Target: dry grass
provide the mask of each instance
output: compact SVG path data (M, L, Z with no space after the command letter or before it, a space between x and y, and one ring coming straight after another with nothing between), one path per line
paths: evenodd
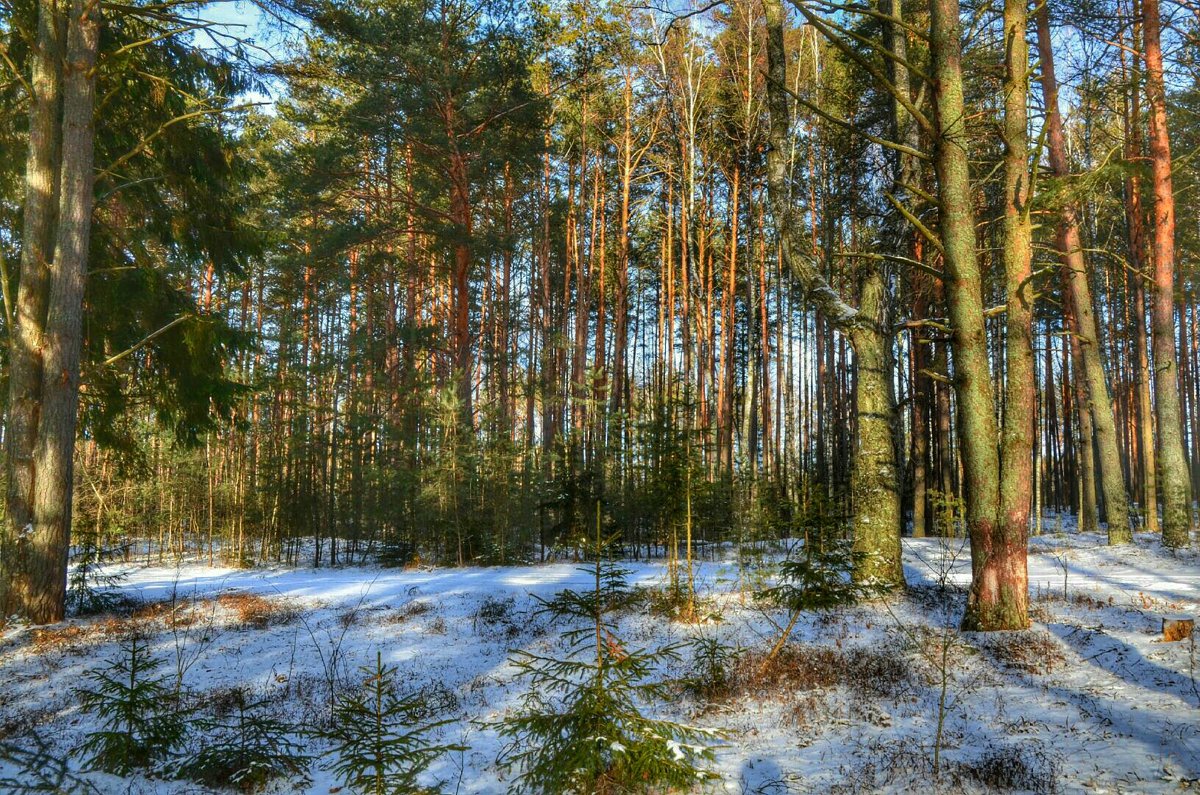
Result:
M1039 588L1034 598L1034 603L1058 603L1062 602L1080 608L1098 610L1113 606L1116 602L1111 595L1106 600L1086 591L1070 591L1064 599L1061 589L1043 589Z
M1053 636L1046 632L1037 630L1028 630L1023 632L993 633L979 637L976 641L977 646L1000 666L1008 670L1015 670L1033 674L1047 674L1062 666L1066 661L1058 643Z
M404 623L412 619L431 612L434 608L430 602L422 600L413 600L408 602L396 609L385 614L383 618L383 623L394 625Z
M842 687L847 689L855 696L867 699L899 697L909 690L913 680L910 661L896 649L879 650L863 648L844 649L834 646L803 644L787 644L768 662L765 653L758 651L745 653L737 658L732 675L733 693L760 697Z
M269 626L287 624L296 619L298 615L297 610L282 599L269 599L257 594L236 592L221 595L215 600L219 606L234 614L238 628L247 629L263 629Z

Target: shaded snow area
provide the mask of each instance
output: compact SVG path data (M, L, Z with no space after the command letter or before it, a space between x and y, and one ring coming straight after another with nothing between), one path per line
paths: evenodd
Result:
M684 688L670 702L643 705L649 714L722 730L713 768L722 778L703 791L739 793L878 792L1034 792L1147 793L1200 791L1200 651L1191 642L1159 643L1162 618L1196 616L1200 609L1200 560L1191 552L1168 554L1153 536L1139 536L1133 546L1109 549L1099 535L1060 534L1033 539L1029 564L1033 626L1027 633L958 634L970 558L962 540L905 540L908 593L885 602L801 617L769 671L760 664L788 616L785 610L763 606L749 593L753 576L733 559L697 563L701 623L681 623L652 610L652 597L615 616L621 641L631 647L651 648L698 637L717 641L728 653L728 681L720 686ZM468 748L442 756L428 771L428 782L458 793L506 793L516 773L498 764L505 747L494 725L517 706L527 686L509 660L512 649L562 655L567 645L533 598L592 586L592 575L564 563L526 567L397 571L363 567L313 570L223 570L197 566L128 569L119 588L141 606L44 629L11 628L0 638L0 738L19 745L39 736L64 758L99 726L78 705L83 674L117 655L120 637L134 629L146 635L164 674L181 676L192 703L203 709L242 687L291 727L314 758L306 777L276 780L267 792L339 792L321 743L300 732L328 720L330 693L354 687L377 655L399 668L399 688L419 696L441 725L431 739ZM196 783L87 773L100 793L209 792ZM630 585L661 590L667 577L665 563L630 563ZM680 660L664 665L662 677L695 678L702 668L687 649Z

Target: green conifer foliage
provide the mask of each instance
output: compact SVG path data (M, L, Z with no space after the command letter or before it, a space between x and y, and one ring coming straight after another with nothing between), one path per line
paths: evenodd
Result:
M79 750L92 767L117 775L126 775L136 769L150 767L166 759L177 746L185 733L186 716L174 696L169 676L157 674L164 661L151 654L144 638L134 634L121 643L119 655L105 665L84 675L89 684L78 690L83 711L95 717L98 723L106 728L89 733Z
M363 666L364 682L360 691L341 699L336 708L334 725L324 736L333 742L329 767L343 784L358 795L408 795L439 792L440 787L421 785L419 778L439 756L447 752L465 750L461 745L429 743L429 733L450 721L427 721L425 702L418 696L400 697L396 692L396 667L383 665L381 656L378 652L375 667Z
M227 715L203 719L196 722L197 734L206 740L204 747L181 765L177 772L179 777L192 779L209 785L233 785L243 792L256 792L277 777L303 773L310 758L302 752L301 746L290 738L293 728L265 714L263 701L248 701L246 691L238 689L235 694L233 707Z
M512 660L530 685L519 710L499 725L500 734L510 740L504 756L505 764L519 772L511 788L517 792L556 793L599 793L652 792L692 786L715 775L703 766L713 758L709 745L718 735L713 731L645 715L646 706L669 698L668 684L653 678L660 666L680 659L678 645L655 650L628 648L616 634L616 627L607 615L609 606L621 603L620 593L626 589L625 572L605 554L600 505L597 500L593 574L595 583L590 596L568 590L547 604L547 610L559 618L585 623L566 630L562 637L569 650L563 658L518 651Z

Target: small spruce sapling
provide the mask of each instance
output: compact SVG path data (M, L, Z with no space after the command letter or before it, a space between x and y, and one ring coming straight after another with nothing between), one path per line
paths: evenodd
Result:
M77 690L83 711L96 717L107 728L89 733L79 749L92 767L114 774L125 775L136 769L150 767L170 756L181 740L187 725L186 715L175 698L170 676L157 674L164 661L151 654L144 639L135 633L121 643L119 655L105 665L84 674L89 684Z
M194 725L205 742L200 751L184 761L177 771L178 777L194 780L211 786L233 785L243 792L256 792L275 778L303 773L307 767L309 759L299 744L290 739L292 728L264 713L264 702L248 701L246 691L239 688L235 693L234 705L227 715L198 719Z
M649 792L674 788L686 789L716 776L702 765L714 758L706 744L719 735L714 731L645 716L642 705L669 698L668 683L650 680L658 667L681 658L675 645L654 652L625 647L606 615L624 575L608 556L602 534L600 504L597 500L594 565L587 569L595 578L591 595L565 593L546 605L557 618L586 621L585 625L562 633L570 652L564 657L541 656L520 650L511 660L531 685L518 711L498 724L499 733L510 741L501 758L505 765L519 771L511 789L516 792L567 793Z
M77 615L90 615L114 609L129 601L117 588L124 579L124 574L107 571L104 564L124 553L124 547L110 548L103 545L99 530L82 532L72 563L65 597L67 608Z
M447 752L467 750L462 746L429 744L429 732L450 722L425 720L426 705L419 696L401 697L396 694L396 667L383 665L381 655L377 652L376 666L363 666L364 682L360 692L340 698L335 710L333 726L321 735L334 744L329 753L332 760L327 766L347 788L359 795L407 795L438 792L440 787L420 785L419 778L439 756Z
M760 597L765 602L783 607L790 611L788 621L760 666L764 671L784 647L800 617L805 611L826 611L853 604L862 599L881 595L885 589L876 583L854 581L851 576L858 555L845 540L836 540L818 544L811 538L802 547L802 553L780 563L779 584L761 592Z

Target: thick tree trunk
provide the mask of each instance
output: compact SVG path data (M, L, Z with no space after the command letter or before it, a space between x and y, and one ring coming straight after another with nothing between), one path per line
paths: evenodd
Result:
M42 413L35 453L34 513L30 568L33 587L27 613L33 623L50 623L63 619L73 488L73 455L78 408L83 305L93 206L93 169L95 74L100 25L99 4L91 0L72 0L63 79L63 150L58 224L52 271L43 359Z
M1036 409L1035 358L1033 343L1032 227L1029 204L1031 199L1027 106L1029 91L1029 53L1027 41L1027 0L1005 0L1003 16L1005 54L1004 173L1004 261L1006 289L1006 369L1003 430L1001 439L1000 540L984 567L994 566L1008 593L999 593L999 601L1011 615L1010 620L1028 615L1027 541L1033 485L1034 422Z
M10 334L8 414L5 437L7 445L8 522L0 531L0 622L7 615L26 613L33 590L29 541L33 523L34 456L41 405L42 350L48 300L59 187L62 44L61 16L55 0L41 0L38 5L37 39L31 54L31 89L29 148L27 153L21 263L15 314L15 325Z
M1000 516L1001 470L982 293L982 277L976 247L974 202L970 183L961 59L961 36L958 0L931 0L930 41L938 131L935 153L935 167L938 178L947 303L952 332L967 527L971 542L973 577L963 624L964 629L982 631L1024 628L1028 626L1024 547L1013 547Z
M1172 547L1187 546L1191 526L1191 486L1183 442L1175 334L1174 289L1175 273L1175 209L1171 171L1172 166L1166 114L1166 102L1160 34L1161 24L1158 0L1143 0L1147 96L1149 108L1149 149L1152 171L1154 225L1152 243L1155 265L1152 304L1152 331L1154 360L1158 446L1163 504L1163 543Z
M1060 210L1057 245L1063 264L1062 271L1065 295L1071 306L1075 319L1081 353L1082 372L1077 374L1086 384L1099 458L1099 482L1103 493L1110 543L1128 543L1131 539L1128 509L1129 503L1122 470L1112 402L1106 378L1100 340L1082 247L1079 225L1079 207L1069 200ZM1042 70L1041 76L1047 119L1047 146L1052 172L1061 179L1069 174L1064 133L1058 107L1058 92L1047 8L1044 3L1037 11L1038 44Z

